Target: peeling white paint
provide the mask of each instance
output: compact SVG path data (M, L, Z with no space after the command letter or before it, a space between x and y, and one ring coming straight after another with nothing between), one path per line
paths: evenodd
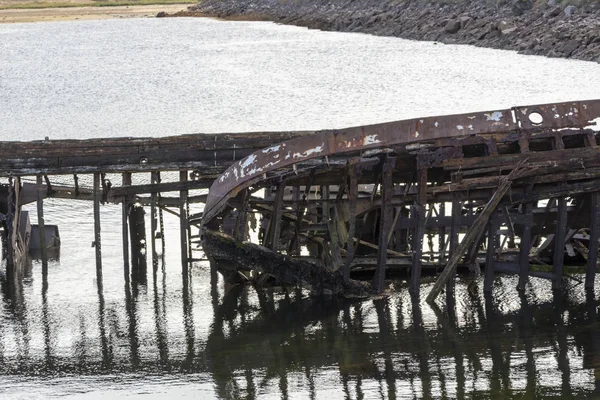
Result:
M363 140L363 145L365 146L373 144L382 143L380 142L382 141L377 139L378 135L376 134L372 135L367 135Z
M474 129L473 125L470 125L468 126L469 130L473 131Z
M313 154L322 152L324 147L324 143L320 144L322 145L307 150L302 153L297 152L293 154L293 158L304 158L308 157Z
M460 130L464 130L464 129L463 125L457 125L457 129Z
M499 122L503 115L502 112L498 111L497 111L490 114L487 113L483 115L487 116L486 117L486 121L494 121Z
M281 147L281 145L276 145L262 150L263 153L266 154L271 153L269 152L274 152L279 151L279 150Z
M415 131L415 138L419 137L419 132L417 131Z
M437 121L434 123L435 128L436 127L437 128L439 124Z
M476 118L476 116L468 116L467 118L472 120Z
M255 154L251 154L242 162L240 162L240 167L243 169L248 167L255 162L257 157Z
M285 160L287 160L291 157L291 153L289 150L286 156L285 155Z

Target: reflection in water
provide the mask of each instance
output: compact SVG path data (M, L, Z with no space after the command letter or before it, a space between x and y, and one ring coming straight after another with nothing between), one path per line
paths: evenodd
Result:
M101 280L97 282L98 291L97 340L90 342L88 320L80 320L80 336L71 338L74 351L68 355L56 347L59 342L50 312L47 288L42 291L40 317L43 342L39 352L31 347L32 329L37 330L37 311L29 310L23 292L23 283L2 282L4 336L10 332L11 345L6 347L8 337L0 337L0 370L4 377L67 374L75 379L91 372L99 378L116 373L138 373L177 376L200 373L210 377L217 398L256 398L265 393L285 399L297 394L313 399L322 391L350 399L375 398L503 398L518 394L528 398L555 395L566 397L592 397L600 395L600 327L598 323L597 302L592 292L580 298L575 290L539 300L541 289L532 286L526 294L511 293L512 280L500 277L498 296L483 295L478 282L460 282L456 288L456 301L430 306L403 290L402 283L396 283L398 293L368 302L333 298L310 298L300 289L261 289L239 286L222 288L214 271L210 272L213 321L205 334L195 325L194 273L183 274L181 296L177 298L182 311L178 331L174 333L172 326L177 323L167 309L173 298L168 289L166 272L163 267L151 284L151 312L140 309L145 293L132 289L138 285L134 280L124 285L125 321L119 320L118 314L106 308ZM174 347L173 335L183 335L184 350ZM155 342L156 351L147 357L144 341ZM124 322L128 328L123 332L120 328Z

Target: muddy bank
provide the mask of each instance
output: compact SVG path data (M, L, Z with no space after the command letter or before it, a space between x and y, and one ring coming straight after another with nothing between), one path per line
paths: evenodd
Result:
M600 0L580 0L577 5L553 0L482 0L352 0L342 1L320 0L203 0L201 4L190 7L188 11L175 14L179 16L210 16L228 19L267 20L317 29L350 32L357 32L419 40L436 41L449 44L467 44L492 48L515 50L525 54L570 58L600 62Z

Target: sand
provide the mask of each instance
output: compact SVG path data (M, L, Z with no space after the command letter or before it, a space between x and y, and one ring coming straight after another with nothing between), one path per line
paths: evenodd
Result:
M63 4L67 3L81 5L74 7L27 8L18 9L12 8L2 8L16 4L35 4L30 1L14 0L0 0L0 23L16 23L33 22L56 21L125 18L155 17L157 13L163 11L169 14L184 10L190 5L196 3L171 4L159 5L111 6L94 7L85 5L89 4L94 4L94 0L45 0L44 3L53 4Z

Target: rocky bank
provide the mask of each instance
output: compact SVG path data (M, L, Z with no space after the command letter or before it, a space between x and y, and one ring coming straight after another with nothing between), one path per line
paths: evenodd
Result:
M450 44L467 44L484 47L515 50L521 53L586 60L600 62L600 0L454 0L205 0L174 16L207 16L228 19L255 20L268 20L280 23L297 25L315 29L348 32L357 32L419 40L435 41Z

